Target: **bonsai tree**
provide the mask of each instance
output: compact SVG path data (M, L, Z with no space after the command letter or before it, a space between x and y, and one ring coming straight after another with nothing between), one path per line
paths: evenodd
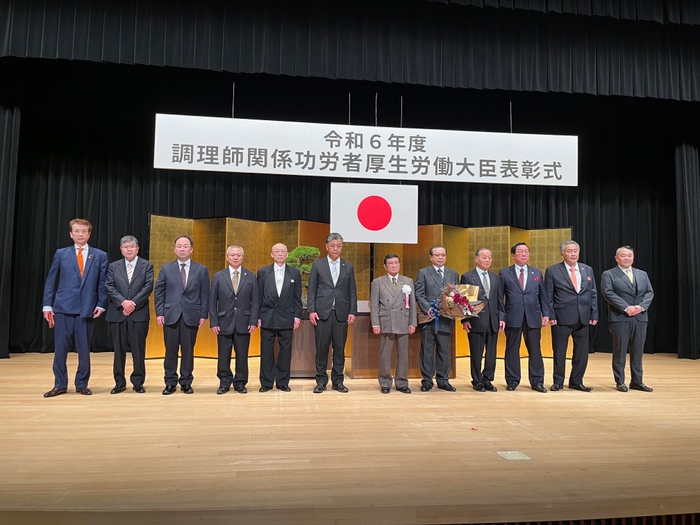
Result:
M320 249L310 246L298 246L289 253L286 263L300 270L302 283L302 305L305 310L307 308L308 288L308 280L313 261L319 258L320 253Z

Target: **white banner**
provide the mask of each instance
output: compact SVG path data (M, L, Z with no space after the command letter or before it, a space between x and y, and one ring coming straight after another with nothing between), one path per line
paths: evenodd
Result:
M305 175L363 179L464 182L534 185L578 186L578 138L574 136L538 135L339 125L157 114L156 118L154 168L294 175Z

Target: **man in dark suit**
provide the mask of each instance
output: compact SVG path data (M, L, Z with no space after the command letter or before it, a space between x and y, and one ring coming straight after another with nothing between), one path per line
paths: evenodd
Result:
M544 364L540 348L541 328L549 323L549 307L542 273L539 269L528 266L530 251L527 243L519 242L510 247L514 265L501 269L499 273L499 295L504 298L499 315L501 321L505 321L506 344L505 357L505 375L508 391L514 391L521 381L520 352L521 337L523 337L528 351L529 371L529 378L532 389L542 393L548 392L544 385Z
M332 342L333 351L332 389L346 394L348 390L344 383L344 370L345 358L344 349L349 325L354 322L357 311L357 296L353 264L340 257L343 245L343 237L338 233L330 233L326 240L327 257L318 260L313 263L308 283L308 304L309 320L315 327L316 357L316 385L313 393L321 393L325 390L328 381L327 368L329 348Z
M286 264L288 250L284 244L278 243L272 247L271 256L274 260L273 264L260 268L257 275L260 303L258 326L261 330L260 341L260 392L266 392L272 389L274 382L277 388L285 392L291 391L289 386L293 330L297 329L300 325L302 307L301 296L301 278L299 270ZM275 339L278 343L278 356L275 362L274 349Z
M393 379L397 392L411 394L407 377L409 362L409 335L414 333L417 326L417 316L415 304L415 283L409 278L399 274L400 266L400 259L398 255L391 253L385 256L384 265L387 275L375 278L371 284L370 307L372 325L374 334L380 335L380 350L378 366L378 379L382 394L389 394ZM395 340L397 353L396 378L391 377L391 356Z
M231 384L238 393L247 394L246 385L249 377L248 356L250 336L257 327L260 298L255 274L242 266L245 252L241 246L233 245L228 248L226 254L228 266L214 275L212 280L209 309L211 331L217 335L218 354L217 373L220 383L217 394L222 395L229 391ZM231 372L232 346L235 351L235 377Z
M185 235L175 238L174 249L176 260L162 265L155 286L155 308L158 324L163 327L165 346L164 374L165 388L162 395L170 395L174 393L179 382L182 393L193 394L194 348L199 327L203 324L208 315L209 303L209 275L206 267L191 260L193 249L193 239ZM178 350L181 354L180 375L177 374Z
M570 389L589 392L593 389L584 385L583 380L588 361L590 326L597 324L598 315L596 282L591 267L578 262L580 247L575 241L569 240L560 244L560 251L563 261L547 268L545 276L545 285L547 293L547 300L550 307L550 318L554 364L552 391L562 390L565 376L566 356L569 337L573 338L572 368L568 385Z
M601 283L602 295L608 303L608 315L609 329L613 337L613 350L612 367L617 389L622 392L628 391L625 381L626 354L629 349L631 378L629 388L647 392L654 391L643 383L642 359L648 323L648 309L655 295L646 272L632 267L634 260L634 252L628 245L617 249L615 259L619 265L602 273Z
M134 392L145 393L145 350L150 318L149 297L154 287L154 268L150 262L138 256L139 248L138 239L128 234L120 240L120 249L124 258L110 264L107 273L106 288L110 300L106 318L109 324L114 348L114 357L113 372L116 386L109 392L114 395L126 390L125 367L127 347L132 353L133 371L130 377Z
M504 299L499 294L499 276L489 270L492 264L492 251L487 248L479 248L475 254L476 268L463 274L459 283L479 286L479 292L478 299L486 304L477 317L463 319L463 326L467 334L470 350L470 364L473 389L480 392L489 391L496 393L497 389L492 383L495 374L498 333L504 330L505 322L499 319L499 304ZM484 366L482 370L482 355L484 359Z
M75 245L56 250L45 284L43 302L43 314L50 327L55 326L55 350L53 364L53 372L55 377L54 388L44 394L45 398L54 397L66 393L68 384L67 365L67 354L73 343L78 353L79 363L75 378L76 391L84 396L93 394L88 387L90 375L90 345L93 328L93 320L101 315L107 307L107 294L105 288L108 261L106 253L87 245L93 227L90 222L84 219L75 219L69 222L70 235Z
M431 265L419 271L415 285L416 289L416 300L422 311L433 318L421 326L420 366L422 375L421 392L429 392L433 387L433 376L435 376L438 388L452 392L457 390L449 382L449 375L451 367L450 354L451 342L454 320L435 318L431 309L430 302L439 299L447 283L458 284L459 275L456 271L446 267L447 252L444 246L436 245L431 248L429 253Z

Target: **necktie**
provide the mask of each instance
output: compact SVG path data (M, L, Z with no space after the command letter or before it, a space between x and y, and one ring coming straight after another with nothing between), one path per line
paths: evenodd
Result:
M234 293L237 294L238 288L239 283L238 270L234 270L232 280L232 285Z
M571 280L574 288L577 292L579 291L578 284L575 271L575 267L570 267L571 276Z
M82 252L84 248L80 247L77 250L77 262L79 269L81 277L83 277L84 273L84 261L83 257Z
M183 287L186 287L187 281L187 277L185 269L186 264L185 263L181 263L181 271L180 271L182 283Z
M444 286L444 281L443 270L441 269L438 269L437 271L442 285L443 284Z
M127 275L128 282L131 283L133 275L133 263L131 262L129 262L126 267Z
M481 272L481 278L484 290L486 296L487 298L490 294L490 284L487 272Z
M519 281L519 282L522 290L526 289L525 288L524 269L525 268L520 268Z
M278 267L276 270L276 286L278 295L281 295L281 293L283 282L283 278L284 274L282 270Z
M634 283L634 279L632 270L629 268L625 270L625 272L628 278L631 283ZM82 272L81 273L82 275Z
M397 281L396 277L392 277L392 281L393 287L396 291L397 288Z
M338 261L333 261L335 262L331 262L332 277L334 286L337 284L338 276L339 276L338 271Z

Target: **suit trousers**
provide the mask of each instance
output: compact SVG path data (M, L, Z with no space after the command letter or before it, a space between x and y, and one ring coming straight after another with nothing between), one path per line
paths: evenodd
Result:
M588 362L590 329L588 324L578 323L574 325L566 325L558 324L552 326L552 343L554 362L553 382L556 384L563 384L565 379L566 355L569 337L571 336L573 340L573 344L572 367L569 379L569 385L582 385Z
M609 329L613 337L613 344L612 365L615 382L619 384L625 384L625 375L626 355L629 348L630 359L631 383L635 384L639 384L643 383L642 358L648 323L635 321L631 322L613 322L609 323Z
M529 328L524 320L522 327L505 328L506 339L505 362L505 378L507 383L514 383L519 384L521 380L520 349L521 337L524 338L525 344L528 351L528 365L529 379L531 386L541 385L544 381L544 364L541 352L540 344L541 336L541 327Z
M55 350L53 364L53 371L55 378L54 389L66 389L68 385L67 364L67 354L74 344L78 354L78 366L75 377L75 387L80 388L87 388L90 377L90 345L93 328L93 318L83 318L77 315L55 313L54 317L55 321L54 333L55 339Z
M143 386L145 382L145 354L146 340L149 329L149 321L142 321L134 322L128 315L123 322L109 322L114 349L113 373L116 387L126 387L125 369L127 348L129 348L132 355L133 369L130 379L133 386Z
M432 387L434 375L439 386L449 383L449 376L451 368L450 353L451 333L439 332L435 335L434 326L436 320L421 327L420 365L422 377L422 384ZM453 320L444 319L440 322L446 322L453 323Z
M407 377L409 364L409 334L404 334L382 333L380 336L380 350L378 366L378 380L381 388L391 388L392 384L391 365L392 353L395 341L397 350L397 361L394 381L396 388L408 387L408 381Z
M477 332L471 331L467 334L469 343L470 353L470 365L472 381L473 386L479 383L486 385L491 384L494 379L495 373L498 332L491 332L490 330L486 332ZM482 371L482 356L484 360L484 366Z
M220 381L220 387L229 388L233 383L235 390L246 386L249 376L248 357L250 338L250 333L246 332L242 334L235 332L232 334L219 334L217 337L218 357L217 364L217 376ZM235 352L235 377L232 372L231 367L232 347Z
M278 389L289 385L290 375L293 329L273 329L261 328L260 341L261 339L260 352L260 385L271 389L275 381ZM274 348L275 338L278 343L278 351L277 358L275 361Z
M189 326L181 317L172 325L163 325L165 345L165 358L164 363L165 375L164 377L166 386L175 386L179 383L182 386L190 386L193 381L194 355L194 348L196 341L199 326ZM177 372L178 350L181 356L179 380Z
M315 358L316 368L316 380L317 384L325 386L328 382L327 368L329 348L332 344L333 354L333 365L331 377L332 384L337 386L343 384L344 380L344 372L345 358L344 349L346 341L348 329L348 323L339 321L336 317L335 310L332 310L328 318L325 320L318 319L315 329L315 334L316 354Z

